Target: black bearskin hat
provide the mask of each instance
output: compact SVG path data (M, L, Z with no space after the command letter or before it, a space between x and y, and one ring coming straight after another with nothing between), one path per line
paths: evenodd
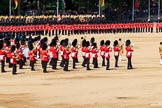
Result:
M86 47L89 47L90 46L90 42L88 41L86 41Z
M94 43L92 44L93 48L97 48L97 43Z
M30 51L33 50L34 46L33 48L33 44L29 44L28 46Z
M100 42L100 46L103 46L104 44L104 40L101 40Z
M60 45L63 45L64 41L65 40L61 40Z
M0 40L0 51L3 47L3 40Z
M95 38L93 36L90 41L92 43L96 42L95 41Z
M48 46L47 45L46 43L42 43L41 48L42 46L42 50L46 50Z
M6 41L6 46L10 47L11 43L10 41Z
M19 49L20 47L20 43L18 41L16 44L16 48Z
M22 40L21 43L21 45L25 45L25 40Z
M114 44L113 46L117 46L118 45L118 41L116 40L115 39Z
M85 47L86 46L86 42L85 38L82 42L82 47Z
M14 52L15 50L15 46L13 46L15 45L11 46L11 52Z
M41 38L40 34L37 38L39 41Z
M162 42L160 42L160 45L162 45Z
M66 38L63 43L64 48L65 47L68 46L68 40Z
M105 43L106 46L109 46L110 44L110 40L107 40Z
M52 40L50 44L50 46L56 46L57 44L56 40Z
M131 43L131 41L129 40L126 41L126 46L129 46Z
M44 42L47 42L48 40L47 36L46 38L45 36L43 39Z
M58 39L58 36L57 34L54 38L57 42Z
M74 39L72 43L72 45L74 48L77 44L77 39Z

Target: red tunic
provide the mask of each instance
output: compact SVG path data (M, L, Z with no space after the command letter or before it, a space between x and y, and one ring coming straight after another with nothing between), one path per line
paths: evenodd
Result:
M90 52L91 52L89 48L86 47L85 50L85 57L90 59L91 55L90 57Z
M72 58L77 58L78 50L74 47L72 47L71 50L72 54Z
M22 51L21 49L18 49L17 52L19 60L22 60L23 56Z
M58 51L56 47L50 47L50 56L53 58L58 58Z
M70 52L66 49L64 49L63 53L64 59L69 60L69 56Z
M48 51L44 50L42 50L41 53L41 60L47 62L49 61L49 56Z
M82 47L81 51L82 49L82 56L85 57L86 55L85 51L85 47Z
M103 58L105 55L105 46L100 46L100 54Z
M6 53L2 50L0 50L0 61L5 61L5 55Z
M133 57L132 56L133 49L129 46L127 46L126 49L126 56L129 58Z
M31 61L35 61L35 54L33 50L28 52L30 62Z
M118 47L114 46L113 50L114 48L114 56L119 56L120 49Z
M12 57L11 55L10 63L12 64L16 64L17 62L15 53L11 53Z
M105 47L105 57L109 59L110 57L110 53L112 50L112 48L110 47Z
M95 49L92 49L92 52L91 50L93 58L98 58L98 53L97 55L98 51L95 47Z

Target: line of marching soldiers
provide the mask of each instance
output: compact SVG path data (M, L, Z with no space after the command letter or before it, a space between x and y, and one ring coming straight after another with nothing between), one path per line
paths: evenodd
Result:
M77 24L67 25L63 24L57 25L48 25L50 24L42 25L33 25L15 26L0 26L0 33L10 33L12 32L17 33L21 32L22 33L26 33L39 35L40 34L44 35L49 34L49 35L60 34L64 35L79 34L89 34L94 33L92 34L105 33L130 33L147 32L153 32L153 27L154 27L153 23L128 23L124 24L121 23L117 24Z
M29 59L30 63L31 71L35 71L35 64L39 58L41 59L42 69L45 74L47 71L47 67L48 63L51 65L53 70L57 70L57 63L59 55L60 53L61 57L61 61L60 66L64 68L62 69L65 71L69 71L68 66L69 68L69 65L70 53L73 60L73 69L76 69L76 64L78 61L78 54L79 48L81 48L83 60L82 66L87 68L85 69L90 70L91 70L89 64L90 66L90 59L92 55L93 60L92 64L94 65L94 68L98 68L98 55L99 51L102 58L102 66L106 66L106 70L109 70L110 64L110 53L113 49L114 51L115 63L115 67L118 67L118 60L120 55L120 51L122 51L124 46L123 45L125 44L120 44L121 39L119 39L119 41L115 40L112 48L110 45L110 41L109 40L105 41L105 43L103 39L100 43L100 48L98 48L97 44L94 37L92 37L90 41L86 41L88 40L82 38L82 41L80 47L78 45L78 40L74 39L72 43L69 43L69 39L67 38L60 41L59 40L58 36L55 36L51 41L49 45L48 42L48 38L44 37L42 40L40 36L34 38L30 37L27 40L27 45L25 39L21 40L18 39L13 36L11 38L9 37L4 38L0 40L0 54L1 68L1 72L6 72L5 69L5 63L8 63L9 68L13 68L12 70L12 74L15 75L17 71L17 64L19 64L19 69L23 69L23 65L24 66L27 59ZM133 69L131 61L133 49L132 48L131 41L127 39L126 44L126 55L128 59L128 65L127 69ZM107 64L105 64L105 63L105 58L107 62Z

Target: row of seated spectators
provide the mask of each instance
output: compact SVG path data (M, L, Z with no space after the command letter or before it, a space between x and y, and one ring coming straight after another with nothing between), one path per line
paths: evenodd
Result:
M128 23L128 21L120 22L112 22L103 15L100 17L97 15L65 15L59 16L51 15L47 16L41 15L43 16L0 16L0 26L15 26L28 25L32 25L49 24L68 24L66 25L75 24L100 24L117 23Z

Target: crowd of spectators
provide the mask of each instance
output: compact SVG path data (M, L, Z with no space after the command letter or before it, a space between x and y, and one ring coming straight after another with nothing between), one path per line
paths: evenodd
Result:
M40 16L0 16L0 26L13 26L30 25L36 25L45 24L43 25L47 24L51 25L52 24L68 24L66 25L71 24L100 24L121 23L127 23L129 22L130 24L130 21L126 20L118 22L117 20L113 21L112 21L105 17L105 15L103 15L100 17L97 15L63 15L59 16L51 15L42 15ZM142 21L137 21L140 22Z

